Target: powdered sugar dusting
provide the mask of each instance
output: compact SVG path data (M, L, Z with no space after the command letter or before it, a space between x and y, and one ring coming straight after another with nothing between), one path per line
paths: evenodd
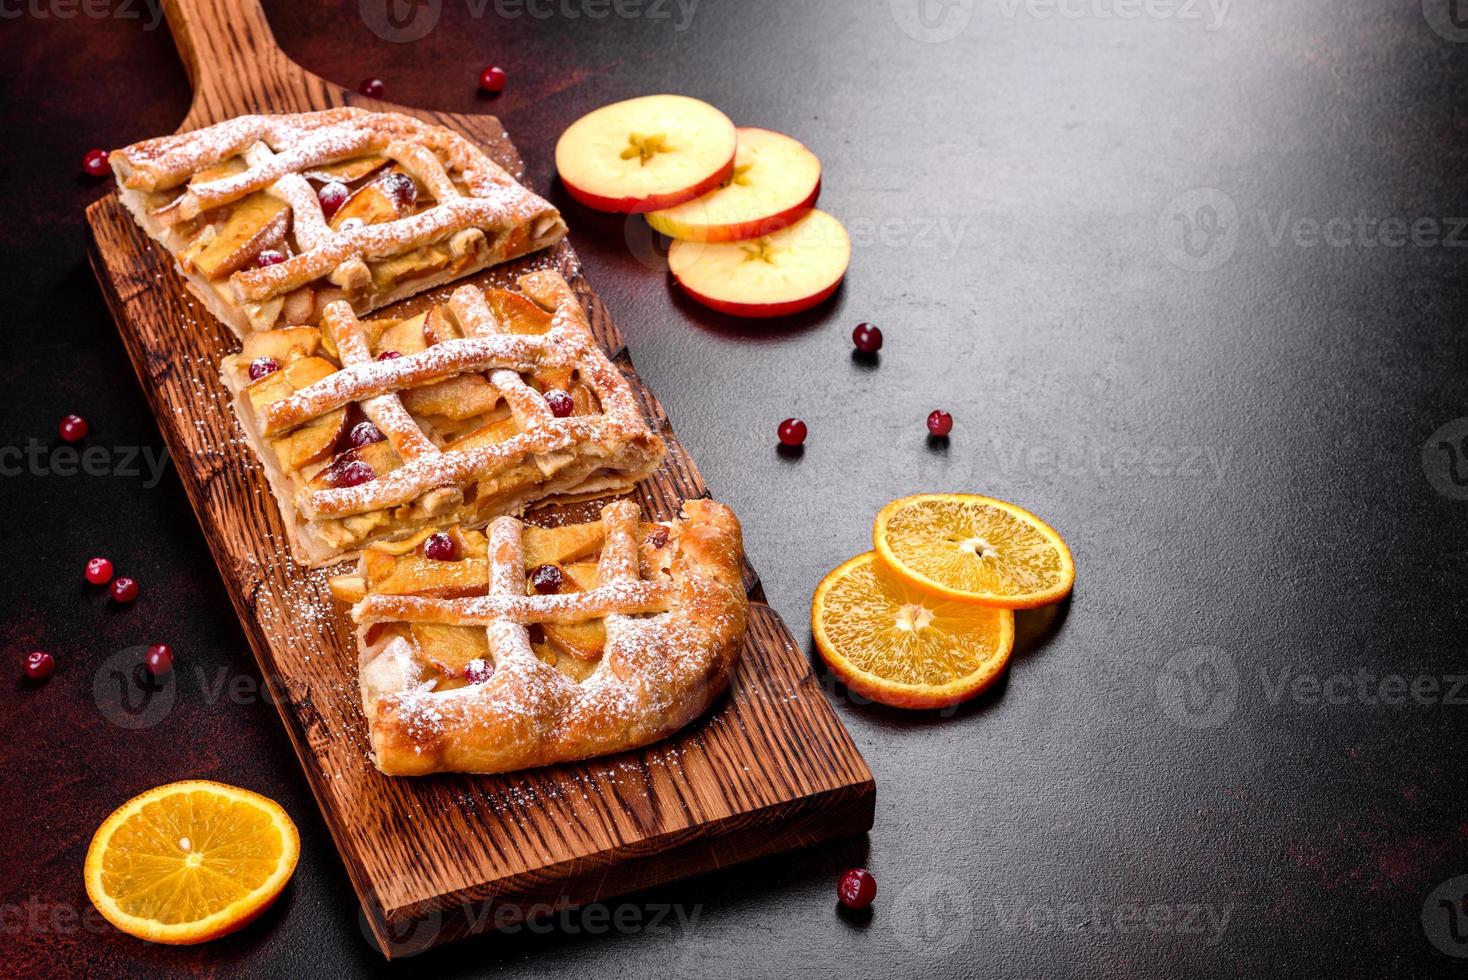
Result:
M428 347L420 352L388 360L351 364L291 395L267 406L262 414L267 434L275 434L350 403L463 374L480 372L495 368L533 370L542 355L543 338L505 335L447 340ZM345 319L351 316L350 307L339 301L328 307L327 316Z
M243 301L261 303L319 279L356 260L389 258L475 228L502 252L509 231L523 226L532 229L522 243L527 250L544 248L564 237L565 225L552 205L526 189L470 142L452 131L402 115L343 108L305 114L244 116L188 133L141 142L114 152L114 166L126 188L160 191L175 187L207 168L242 155L246 169L208 181L191 181L180 197L151 213L157 221L168 227L265 189L290 205L299 254L268 268L235 272L230 278ZM318 198L301 175L306 170L373 153L387 154L431 191L434 203L413 215L353 229L329 227ZM464 198L449 171L457 173L471 196ZM495 254L493 245L485 250L486 261Z
M673 588L669 583L637 581L615 581L584 592L543 595L494 594L466 599L435 599L412 596L370 595L353 608L353 618L360 623L399 621L427 623L452 622L458 625L487 625L503 619L520 624L543 623L567 624L602 618L616 613L629 614L656 612L666 608L673 595Z
M344 350L345 363L337 372L289 396L264 407L260 414L266 435L275 435L338 408L464 374L490 372L523 430L500 443L444 452L404 452L404 465L361 485L303 492L296 503L308 519L353 515L406 504L439 487L460 486L492 476L530 458L574 450L592 465L579 485L554 492L579 493L599 474L622 474L624 487L632 474L656 466L663 448L635 403L626 380L592 340L584 313L562 277L556 272L550 284L567 298L557 304L552 328L541 336L500 333L483 295L468 286L456 292L449 305L473 336L439 342L416 354L374 362ZM596 397L604 414L556 417L546 408L543 396L526 385L516 374L549 365L570 365ZM362 327L345 301L328 305L324 319L350 344L356 344ZM411 437L409 433L389 424L395 447ZM548 481L541 496L553 491Z
M715 613L712 625L695 621L693 607L713 611L713 592L741 597L737 567L711 569L686 556L674 560L675 573L671 580L643 581L635 560L638 507L628 501L617 501L603 509L604 545L598 565L614 578L584 593L526 597L518 593L524 578L519 521L501 519L491 526L488 547L491 586L486 596L447 600L371 595L352 611L358 622L373 620L372 609L398 603L399 621L486 624L495 672L485 681L441 693L404 673L399 694L391 695L403 736L428 753L462 725L481 733L503 730L518 742L495 750L523 752L527 759L553 759L559 740L570 739L579 752L606 741L608 751L660 737L702 711L716 691L709 686L710 659L743 613L743 605ZM573 622L604 617L607 637L603 659L579 686L532 654L524 622L561 622L564 614ZM650 615L628 598L655 593L664 597L666 611ZM531 743L521 745L528 727L538 735Z

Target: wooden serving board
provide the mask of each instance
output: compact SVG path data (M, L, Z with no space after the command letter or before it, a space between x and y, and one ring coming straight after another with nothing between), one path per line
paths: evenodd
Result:
M870 772L815 681L807 660L747 569L751 602L749 634L731 690L705 717L671 739L639 751L576 764L497 776L383 777L370 763L356 680L356 650L346 612L327 592L324 573L304 570L289 558L283 526L262 471L243 439L218 374L220 358L238 345L187 291L168 254L136 227L114 194L88 208L92 265L259 664L377 939L386 956L406 955L481 930L518 923L538 909L582 904L828 838L864 833L872 825L875 790ZM512 173L521 173L521 161L496 118L415 111L359 97L297 67L278 49L258 5L238 0L190 0L165 4L169 24L196 90L184 130L251 112L294 112L350 104L401 111L456 129L478 143ZM582 299L598 337L630 380L670 445L668 463L636 492L641 505L659 518L672 517L683 500L709 494L697 469L677 440L660 404L635 375L620 334L582 276L569 244L478 276L472 281L505 285L532 266L559 266ZM388 314L404 315L436 298L431 295L402 303ZM596 504L574 508L594 517Z

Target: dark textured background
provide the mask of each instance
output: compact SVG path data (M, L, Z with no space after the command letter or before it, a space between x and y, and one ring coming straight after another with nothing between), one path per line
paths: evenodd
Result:
M588 271L716 493L738 510L773 605L806 637L808 596L826 569L869 545L869 518L889 497L924 489L973 489L1024 503L1072 542L1080 575L1074 600L1050 617L1030 616L1007 683L949 718L889 712L826 686L879 780L871 838L794 854L634 897L617 928L571 914L554 934L485 938L395 965L399 973L773 976L1448 975L1457 951L1435 888L1468 871L1463 665L1465 500L1435 431L1463 415L1468 188L1468 4L1455 30L1448 1L1234 0L1217 26L1208 6L1122 19L1110 0L1065 3L1073 18L1007 0L929 4L931 30L911 26L915 2L698 2L691 17L567 17L604 8L576 0L542 18L444 0L436 28L413 44L374 37L352 4L266 4L282 47L304 66L346 86L379 74L391 99L437 109L498 112L527 159L529 180L565 209ZM0 867L4 972L119 975L176 969L298 977L385 969L362 935L351 890L271 705L250 695L257 673L176 477L18 475L4 458L4 683L0 791L10 848ZM173 130L189 98L167 31L119 16L58 18L67 5L40 0L0 30L5 204L1 446L55 448L57 419L78 411L113 458L162 444L84 261L82 207L106 188L79 175L82 153ZM573 205L553 182L553 140L574 117L612 99L665 90L711 99L738 121L796 134L826 163L822 206L847 221L857 245L847 284L832 303L795 321L752 327L704 313L672 293L645 235ZM193 775L228 780L280 799L303 832L301 867L277 908L245 933L197 950L155 948L90 924L80 871L88 836L111 808L142 788ZM178 651L177 702L156 726L129 732L104 720L91 686L99 664L124 647L163 640ZM135 607L116 612L80 581L84 559L105 553L143 586ZM869 920L833 911L833 880L853 863L869 863L881 890ZM849 329L861 319L881 324L888 342L875 369L850 359ZM777 456L773 427L789 414L811 425L803 459ZM60 668L42 687L16 680L25 650L52 649ZM498 101L476 95L477 71L490 62L507 68L511 84ZM922 419L940 405L957 419L949 446L928 446ZM1437 234L1389 248L1373 221L1385 217ZM1395 673L1423 696L1385 704L1375 684ZM1300 244L1333 217L1336 244Z

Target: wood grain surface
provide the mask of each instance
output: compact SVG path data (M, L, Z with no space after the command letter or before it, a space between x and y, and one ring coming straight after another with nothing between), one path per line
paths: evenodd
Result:
M875 794L873 777L817 685L808 661L776 613L767 607L753 569L745 570L752 601L748 640L729 693L708 715L674 738L638 751L578 764L505 775L391 779L370 764L356 681L356 652L346 612L327 592L324 572L303 569L288 558L284 528L262 471L244 441L218 376L219 359L236 347L233 338L187 291L168 254L137 227L113 195L88 208L92 265L263 673L365 910L367 925L388 957L413 952L476 932L823 839L863 832L872 824ZM254 111L298 111L352 104L406 112L462 131L514 174L521 163L496 117L420 112L359 97L304 71L280 53L256 4L205 0L167 4L167 18L196 90L184 130ZM700 473L678 442L659 402L638 379L616 326L581 274L569 244L486 272L469 281L506 286L528 268L554 265L574 284L599 339L630 380L670 445L668 463L636 492L645 511L670 518L685 499L709 494ZM402 316L446 294L449 286L390 308ZM592 516L599 503L569 508Z

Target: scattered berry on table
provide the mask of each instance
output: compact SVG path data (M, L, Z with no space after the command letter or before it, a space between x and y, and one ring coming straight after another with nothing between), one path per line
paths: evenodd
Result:
M857 325L852 334L852 341L858 351L870 354L878 352L881 348L883 343L882 331L873 324L863 322Z
M170 647L164 644L157 644L149 647L145 656L145 665L150 674L157 678L169 673L173 666L173 653Z
M62 419L57 428L62 439L67 442L76 442L82 439L88 434L89 428L88 423L80 416L73 414L69 414Z
M26 657L24 663L24 672L27 677L33 680L43 680L47 678L55 671L55 660L51 654L43 651L32 651Z
M874 876L868 870L859 868L846 871L839 880L837 890L839 902L848 909L859 910L870 906L875 897L877 888Z
M482 90L491 94L497 94L503 91L507 80L507 75L501 67L491 66L486 68L480 73L479 83Z
M85 154L83 162L83 170L90 176L99 178L106 176L112 172L109 162L109 155L106 150L98 149L92 149Z
M780 423L777 432L779 442L785 446L794 447L802 445L807 437L807 427L804 422L794 418L788 418Z

